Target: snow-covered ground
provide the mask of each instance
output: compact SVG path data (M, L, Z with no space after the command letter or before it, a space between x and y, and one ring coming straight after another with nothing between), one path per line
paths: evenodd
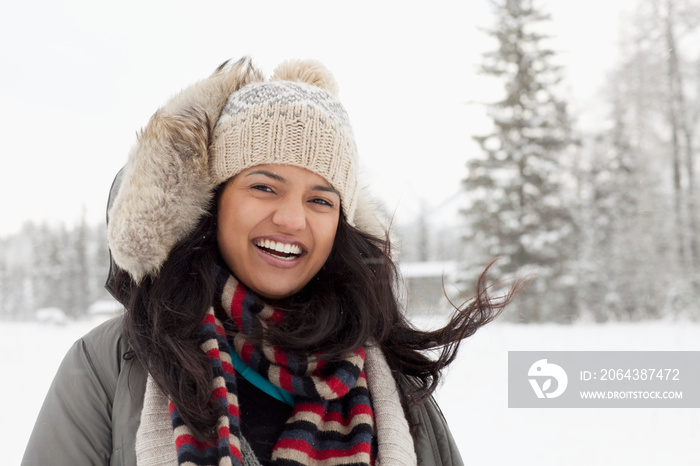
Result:
M700 325L688 323L654 322L635 324L578 325L573 326L493 324L481 330L463 345L459 359L451 366L437 395L466 463L472 465L654 465L659 464L700 465L700 450L696 447L700 434L700 409L508 409L507 404L507 351L519 350L700 350ZM73 341L93 326L94 322L75 323L64 326L4 323L0 324L0 366L3 374L0 386L0 449L3 453L3 464L18 465L45 393L63 355Z

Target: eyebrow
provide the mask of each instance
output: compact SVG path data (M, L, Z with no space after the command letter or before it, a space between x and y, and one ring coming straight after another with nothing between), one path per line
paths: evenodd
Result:
M257 170L247 173L246 177L254 175L263 175L271 178L277 181L283 182L287 182L287 180L281 176L275 173L265 170Z
M246 177L254 175L261 175L266 176L280 182L287 183L287 179L277 174L267 170L259 169L261 170L255 170L245 175ZM340 197L340 192L332 186L316 185L309 188L314 191L319 191L333 193Z

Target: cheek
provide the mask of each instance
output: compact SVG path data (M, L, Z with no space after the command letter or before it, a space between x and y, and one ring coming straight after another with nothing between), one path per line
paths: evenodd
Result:
M233 246L231 233L220 221L217 226L217 243L219 252L229 267L231 266L230 259L233 254Z
M325 226L319 233L317 237L318 244L319 248L323 253L323 262L325 263L331 252L335 241L335 237L337 233L337 223L333 223Z
M232 267L231 260L239 251L245 241L245 236L242 228L241 219L231 210L226 211L220 209L217 216L217 242L219 251L229 267Z

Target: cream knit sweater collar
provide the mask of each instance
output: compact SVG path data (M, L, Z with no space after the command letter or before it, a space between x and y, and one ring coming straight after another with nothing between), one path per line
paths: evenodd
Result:
M375 346L367 346L366 351L365 371L373 404L375 426L378 444L378 454L375 466L411 466L417 463L413 442L400 400L398 389L381 349ZM136 453L138 466L177 466L177 459L167 397L160 391L155 382L149 374L146 387L140 425L136 437ZM244 459L244 464L255 464L254 458Z

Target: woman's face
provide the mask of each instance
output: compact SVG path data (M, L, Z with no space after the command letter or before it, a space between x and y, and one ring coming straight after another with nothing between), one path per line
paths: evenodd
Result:
M340 196L323 177L302 168L286 165L269 164L256 166L243 171L227 182L219 200L217 226L217 237L220 253L233 274L247 287L266 298L277 299L288 297L300 291L317 273L329 257L334 241L340 214Z

